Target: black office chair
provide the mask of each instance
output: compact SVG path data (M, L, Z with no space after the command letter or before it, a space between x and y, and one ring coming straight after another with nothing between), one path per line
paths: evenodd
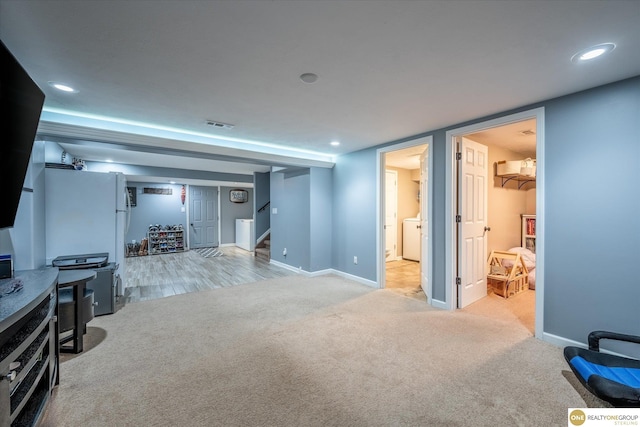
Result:
M640 336L628 335L604 331L592 331L588 337L589 349L570 346L564 349L564 356L572 370L582 384L594 395L616 407L640 407L640 360L623 357L599 352L599 343L600 339L606 339L630 342L640 344Z

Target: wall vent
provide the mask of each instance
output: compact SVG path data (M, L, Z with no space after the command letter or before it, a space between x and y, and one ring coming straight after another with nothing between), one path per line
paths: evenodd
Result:
M230 130L228 129L233 129L235 126L231 124L219 122L212 120L206 120L206 125L216 128Z

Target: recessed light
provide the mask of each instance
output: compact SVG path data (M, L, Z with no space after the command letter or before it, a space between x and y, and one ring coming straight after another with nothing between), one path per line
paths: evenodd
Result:
M316 82L319 76L313 73L304 73L300 75L300 79L304 82L308 84L311 84Z
M69 93L77 93L77 90L76 90L72 87L66 84L58 82L50 81L49 80L48 84L53 87L61 91Z
M603 43L582 50L573 55L571 59L573 63L574 62L581 62L586 61L597 58L604 54L613 50L617 46L612 43Z
M173 185L174 184L176 184L176 181L169 181L169 183Z
M109 163L113 163L113 160L109 158L104 160L106 161L105 162Z
M340 144L340 142L338 141L334 141L330 142L330 145L335 146L339 146Z

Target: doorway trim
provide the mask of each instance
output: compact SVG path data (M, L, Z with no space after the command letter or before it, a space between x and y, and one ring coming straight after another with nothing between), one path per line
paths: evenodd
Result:
M456 224L454 218L456 198L455 193L456 178L455 153L455 138L476 132L512 123L534 118L536 119L536 158L543 160L537 162L536 177L536 211L541 213L536 219L536 279L535 300L536 304L535 313L535 338L543 339L544 323L544 288L545 228L544 209L545 169L544 154L545 150L544 119L544 107L533 109L446 131L445 146L445 255L445 308L452 310L456 309L456 296L457 290L455 281L456 267L455 263L456 257Z
M432 233L433 221L433 136L429 135L400 143L387 146L376 150L376 192L377 196L376 225L376 239L377 255L376 259L377 269L377 283L379 288L384 288L386 279L385 248L384 217L385 219L385 191L384 180L386 167L385 162L385 155L386 153L420 145L427 145L427 149L429 154L428 158L427 205L427 216L429 225L428 254L427 260L421 260L420 262L425 264L427 272L429 291L427 297L427 302L432 305L433 285L433 273L432 269L433 249L433 233ZM426 215L422 211L420 215Z
M388 192L386 186L386 182L387 174L393 174L395 181L395 198L393 206L393 215L395 223L393 228L395 240L393 243L392 260L395 261L398 259L398 249L397 244L399 232L398 227L398 172L394 170L387 169L385 164L385 223L386 225L387 211L387 200ZM386 238L387 234L385 229L385 262L389 260L386 259Z

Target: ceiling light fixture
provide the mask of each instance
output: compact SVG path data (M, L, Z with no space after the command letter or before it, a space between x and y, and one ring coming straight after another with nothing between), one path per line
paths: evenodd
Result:
M52 81L49 81L48 84L58 90L69 93L77 93L77 90L76 90L72 87L66 84Z
M318 75L317 75L313 73L304 73L300 75L300 79L305 83L310 84L315 83L318 79Z
M338 141L334 141L330 142L330 145L335 146L339 146L340 144L340 142Z
M573 55L571 59L573 63L574 62L581 62L590 60L602 56L602 55L611 51L617 46L612 43L603 43L582 50Z

